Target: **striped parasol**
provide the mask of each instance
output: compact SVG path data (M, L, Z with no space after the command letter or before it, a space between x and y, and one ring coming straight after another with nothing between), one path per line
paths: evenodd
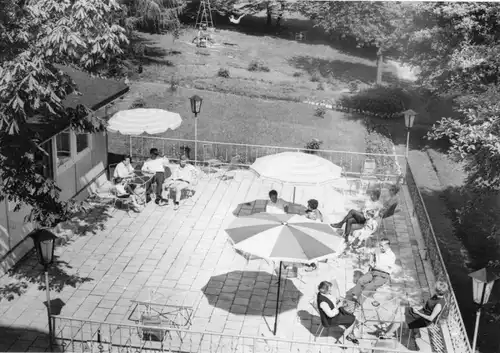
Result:
M344 247L344 240L328 224L315 222L299 215L285 214L258 213L248 216L240 217L234 220L226 231L234 245L236 249L259 257L280 262L279 269L276 313L274 329L276 335L278 317L282 262L310 263L325 259L341 252Z
M116 113L108 122L108 131L120 133L124 135L139 135L144 133L153 134L157 134L165 132L170 129L173 130L177 129L182 123L182 119L180 114L160 109L144 108L139 108L135 109L125 110Z

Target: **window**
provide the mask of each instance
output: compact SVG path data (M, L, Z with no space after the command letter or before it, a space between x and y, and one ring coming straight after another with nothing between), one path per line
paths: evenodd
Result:
M36 172L41 175L45 177L50 179L54 179L53 156L52 144L52 140L48 141L40 146L43 151L39 150L35 153L35 164Z
M89 147L89 134L85 133L77 133L76 136L76 147L77 153L79 153L83 151L87 148Z
M71 159L71 131L67 130L60 133L56 136L57 161L57 167L62 165Z

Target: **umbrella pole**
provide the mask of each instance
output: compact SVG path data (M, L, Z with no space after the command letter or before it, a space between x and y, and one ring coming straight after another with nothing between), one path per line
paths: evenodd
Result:
M276 335L277 331L278 316L279 310L279 301L280 293L281 275L282 263L281 260L279 264L278 279L278 285L277 296L276 311L275 316L274 331L274 335Z
M295 198L296 188L294 185L293 194L293 202L291 203L295 203Z
M132 137L133 136L129 135L129 154L132 159Z

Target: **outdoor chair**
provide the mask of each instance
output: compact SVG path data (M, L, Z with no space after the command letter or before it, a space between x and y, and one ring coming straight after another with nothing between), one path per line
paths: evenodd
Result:
M193 173L193 177L192 182L189 186L181 190L181 192L185 192L185 194L181 195L181 199L188 199L192 198L196 191L196 186L198 185L199 179L198 170L196 169ZM167 180L166 178L163 184L163 189L166 194L165 196L168 196L169 199L171 199L172 188L171 187L173 183L173 181L171 178L172 172Z
M228 181L229 180L234 179L234 173L230 173L238 169L238 165L241 159L240 155L235 155L237 156L232 157L229 164L228 164L227 168L224 172L224 173L220 178L220 180L224 181Z
M397 202L393 204L380 216L382 216L381 219L380 226L383 231L385 231L384 220L393 216L395 214L398 204Z
M314 341L316 341L318 337L321 337L326 327L327 333L328 333L330 329L335 328L335 326L327 327L323 326L322 322L321 321L320 309L318 308L316 298L315 298L310 301L310 304L313 308L316 313L319 317L319 325L314 336ZM337 326L342 329L342 334L346 327L342 325L341 325ZM337 344L341 343L339 339L337 337L336 339L336 344Z
M215 157L215 155L212 144L203 144L203 162L207 164L208 164L207 173L210 175L212 172L212 170L217 171L216 168L217 167L221 166L223 164L219 159Z

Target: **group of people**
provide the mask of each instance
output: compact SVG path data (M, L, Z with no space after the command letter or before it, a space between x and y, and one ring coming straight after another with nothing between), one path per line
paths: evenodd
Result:
M173 190L175 194L174 205L174 210L178 209L181 196L182 190L191 186L196 178L196 169L191 165L187 163L187 158L184 154L180 158L178 167L171 170L170 161L165 157L159 155L158 149L152 148L150 151L150 158L144 162L140 172L149 178L145 184L146 200L146 204L153 200L151 195L155 194L155 203L160 206L165 206L169 204L170 190ZM133 167L131 163L131 156L124 156L122 161L117 164L113 175L113 179L118 196L127 196L131 198L133 210L141 212L141 206L138 200L138 195L134 192L138 184L134 179L139 174ZM155 189L152 185L156 185Z
M352 311L347 309L345 305L346 301L341 298L339 289L335 282L323 281L319 284L316 304L319 312L322 326L326 328L339 326L344 328L343 336L346 340L358 345L359 341L354 334L354 330L357 320ZM419 333L418 329L426 327L435 322L445 307L446 303L445 297L449 287L445 282L437 281L435 287L435 292L433 296L427 300L423 306L405 306L404 313L404 323L414 337L418 337ZM401 323L397 322L389 324L388 328L378 333L378 339L393 339L396 332L401 327Z

